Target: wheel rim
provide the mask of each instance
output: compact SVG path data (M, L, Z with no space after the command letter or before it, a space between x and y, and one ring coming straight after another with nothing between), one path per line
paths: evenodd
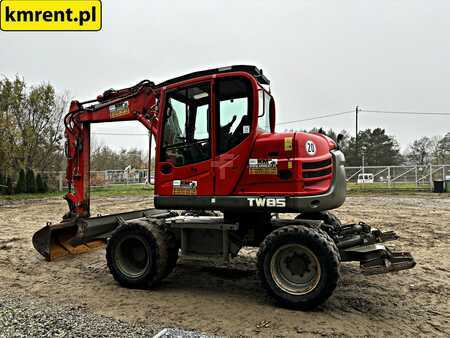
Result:
M145 240L138 236L132 235L123 238L118 242L115 254L115 258L117 266L120 272L130 278L138 278L144 275L150 262L150 255Z
M319 261L316 255L308 248L299 244L289 244L279 247L272 257L270 264L270 270L272 278L278 287L282 290L292 295L303 295L309 293L316 287L320 280L321 274L321 269Z

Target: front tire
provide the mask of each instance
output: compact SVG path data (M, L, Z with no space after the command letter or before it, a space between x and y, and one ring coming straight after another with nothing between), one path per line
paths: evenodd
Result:
M292 225L277 229L267 236L261 245L257 257L258 273L263 285L268 292L277 302L286 307L304 310L310 310L321 304L331 296L339 280L339 255L334 243L325 232L319 229L314 229L297 225Z
M107 244L106 253L107 264L110 271L114 278L120 285L130 288L149 288L159 283L170 271L173 266L169 266L170 247L165 234L165 229L160 225L155 222L143 221L133 221L133 222L121 225L112 235Z

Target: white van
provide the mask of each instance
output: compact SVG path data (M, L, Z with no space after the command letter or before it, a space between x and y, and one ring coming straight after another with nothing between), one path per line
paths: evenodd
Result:
M367 174L359 174L358 177L357 182L358 184L365 183L374 183L374 178L373 174L369 174L371 173Z

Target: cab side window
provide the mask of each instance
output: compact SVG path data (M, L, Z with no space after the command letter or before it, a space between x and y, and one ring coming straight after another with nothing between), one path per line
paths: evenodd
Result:
M204 83L168 92L166 96L166 102L164 116L164 128L162 137L161 152L161 162L171 162L175 167L196 163L207 160L211 157L210 138L210 83Z
M239 77L232 77L217 80L216 105L218 114L217 143L217 150L218 154L222 154L236 146L244 140L250 133L252 118L252 84L248 79Z

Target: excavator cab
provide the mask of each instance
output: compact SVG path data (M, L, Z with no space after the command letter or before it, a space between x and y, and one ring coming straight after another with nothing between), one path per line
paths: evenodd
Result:
M163 198L164 207L176 208L177 202L170 206L169 196L184 196L192 200L192 196L210 196L231 194L248 161L236 161L237 156L242 159L247 158L257 132L258 107L256 103L257 81L247 73L236 72L231 74L227 73L221 76L194 79L183 85L176 83L170 84L161 91L160 122L160 133L157 140L156 167L156 195ZM218 191L217 186L229 187ZM216 178L220 171L222 176L227 178ZM230 160L234 162L232 166L227 166Z

